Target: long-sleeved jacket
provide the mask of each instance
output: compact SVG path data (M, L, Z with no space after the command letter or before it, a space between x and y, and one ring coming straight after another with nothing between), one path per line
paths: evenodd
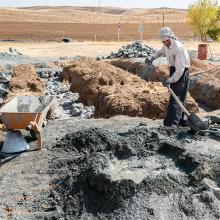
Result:
M174 83L178 81L181 77L183 73L185 68L189 68L190 66L190 59L187 51L183 44L177 40L173 39L170 47L169 48L164 45L161 49L154 54L153 57L155 59L158 57L165 55L167 59L167 62L169 66L174 66L176 70L174 74L170 78L171 83Z

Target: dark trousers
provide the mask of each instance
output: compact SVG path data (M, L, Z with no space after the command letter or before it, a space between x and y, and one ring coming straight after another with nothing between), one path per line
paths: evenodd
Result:
M178 104L172 96L170 94L170 97L167 112L166 116L164 120L164 126L176 126L183 125L184 121L186 121L185 117L184 119L184 114ZM173 91L179 99L183 104L185 106L186 106L186 102L187 92L189 85L189 72L188 68L185 68L184 72L181 78L176 82L171 84L170 86ZM170 76L172 76L175 71L175 67L171 66L170 69Z

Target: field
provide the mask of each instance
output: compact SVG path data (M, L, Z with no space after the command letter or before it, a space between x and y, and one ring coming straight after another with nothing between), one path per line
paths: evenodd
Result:
M31 57L41 57L48 58L46 57L55 58L66 56L74 56L78 55L82 56L95 57L101 55L109 55L112 51L116 51L124 45L131 43L129 41L117 42L104 42L84 41L82 42L61 43L57 42L0 42L0 52L8 52L8 47L16 48L20 52ZM186 40L184 43L187 49L190 50L197 51L198 47L199 41L190 40ZM220 43L210 43L211 53L216 57L220 57ZM162 45L159 40L145 40L144 43L154 48L159 49ZM210 51L208 56L211 56Z
M95 8L59 7L32 7L34 8L18 9L0 9L0 39L5 40L26 40L43 41L60 40L65 37L68 37L74 40L86 40L109 41L117 41L118 37L118 24L121 23L120 40L123 41L130 41L140 39L140 34L138 30L140 23L143 22L144 28L143 39L153 39L158 37L158 30L163 26L163 12L165 16L164 25L172 28L178 36L184 39L188 39L193 38L193 35L186 23L186 10L170 9L131 9L109 8Z

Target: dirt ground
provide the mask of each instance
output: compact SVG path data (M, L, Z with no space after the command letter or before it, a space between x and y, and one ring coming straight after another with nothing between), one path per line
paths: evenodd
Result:
M0 42L0 52L8 52L8 47L16 48L20 52L24 54L32 57L55 58L63 57L68 56L68 57L77 56L77 55L82 56L95 57L101 55L109 55L113 51L117 52L119 48L130 43L125 41L121 42L112 42L114 41L106 42L99 42L89 41L77 42L78 41L70 43L46 42ZM183 42L185 46L188 50L197 51L198 47L199 41L187 40ZM220 43L210 43L211 53L216 57L220 58ZM159 40L144 40L145 44L156 49L160 49L162 45ZM209 51L209 58L211 55Z
M106 8L72 7L35 7L31 8L26 8L18 9L14 8L0 9L0 39L5 40L31 40L38 41L40 40L49 41L53 40L58 41L65 37L71 38L74 40L80 40L115 41L118 39L118 25L120 22L120 41L132 41L140 38L140 34L138 30L140 23L144 23L144 29L143 38L147 39L156 38L158 34L158 30L162 25L164 12L166 26L169 26L184 39L188 39L193 37L193 35L186 23L186 10L170 9L132 9Z
M31 143L31 148L29 152L6 159L1 158L1 167L0 182L3 190L0 190L0 215L1 219L85 219L119 219L144 219L170 219L174 220L189 219L211 219L216 220L220 218L219 205L219 141L210 137L195 137L183 130L165 130L160 127L160 122L142 118L131 118L124 116L118 116L107 120L100 119L80 120L75 119L49 122L43 133L44 148L40 151L32 151L35 146Z
M47 23L25 22L21 23L13 22L0 22L0 40L16 40L49 41L59 41L66 37L72 38L74 40L85 40L110 41L117 41L118 35L118 24L101 24L93 23L95 24L75 23ZM123 24L123 28L120 33L120 41L131 41L135 40L140 39L140 33L136 30L138 30L139 24L131 24L127 23ZM186 24L167 23L166 25L170 27L183 39L189 39L193 38L193 35L189 28ZM143 34L143 38L148 40L157 38L158 34L158 30L161 28L161 24L154 23L156 24L145 24L145 31ZM184 28L184 32L182 31Z

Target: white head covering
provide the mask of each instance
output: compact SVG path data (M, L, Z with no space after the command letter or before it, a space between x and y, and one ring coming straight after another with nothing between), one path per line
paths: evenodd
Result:
M160 29L160 34L159 32L160 36L160 40L162 41L166 41L166 40L175 38L175 36L171 29L168 27L164 27Z

